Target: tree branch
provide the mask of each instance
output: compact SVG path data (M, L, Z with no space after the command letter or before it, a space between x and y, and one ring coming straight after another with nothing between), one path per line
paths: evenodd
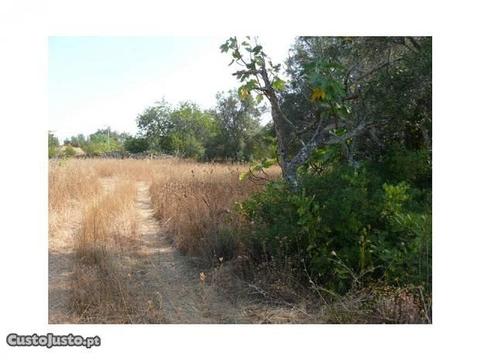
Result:
M349 131L345 134L341 136L333 136L329 133L334 127L334 123L322 128L321 123L317 128L314 134L309 142L297 153L293 159L289 161L288 166L295 170L308 159L315 149L321 146L326 145L330 145L344 142L348 139L357 136L368 128L371 124L361 123L355 128Z

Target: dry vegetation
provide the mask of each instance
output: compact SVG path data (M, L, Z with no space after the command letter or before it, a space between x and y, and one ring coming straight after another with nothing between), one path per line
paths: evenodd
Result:
M131 252L138 237L138 224L134 204L136 196L135 180L141 177L148 178L149 172L143 162L116 162L109 160L92 160L86 161L70 160L50 162L49 177L49 205L50 253L55 254L56 258L73 258L61 271L70 273L67 286L69 293L64 303L68 305L71 322L133 322L134 306L133 294L137 295L126 280L125 263L125 254ZM57 264L50 261L50 272L55 271ZM66 261L55 261L59 263L66 263Z
M142 262L140 247L139 218L136 207L138 184L149 184L155 214L163 226L162 231L175 240L173 244L183 252L209 260L219 251L236 253L235 237L224 238L231 243L222 244L222 231L227 231L226 222L235 203L260 187L252 183L239 181L239 172L248 170L247 166L225 165L206 165L174 159L152 160L100 160L87 160L51 161L49 176L49 192L50 262L51 282L55 284L54 273L68 274L68 283L64 284L65 307L58 310L69 313L64 316L51 316L52 322L123 323L158 323L167 322L160 306L156 306L151 298L152 286L135 280L141 266L137 263ZM212 301L204 296L213 289L202 287L202 301ZM51 302L58 302L59 292L50 292ZM204 286L204 280L194 275L197 282Z
M239 181L239 174L249 169L245 165L205 164L169 158L160 160L83 160L51 161L49 176L50 286L50 321L68 323L137 323L204 322L294 323L323 322L336 323L423 322L422 311L427 306L421 294L414 289L364 289L328 303L318 289L301 286L288 270L273 267L268 264L256 264L249 259L249 249L243 238L245 229L250 226L235 210L236 203L262 188L263 184L249 181ZM146 206L152 209L151 221L156 222L154 238L164 237L189 259L188 267L175 254L161 254L169 248L157 249L142 246L142 219L139 215L139 206ZM139 187L145 191L149 204L139 205ZM163 288L170 299L155 300ZM279 175L279 169L273 169L268 176L273 178ZM164 266L176 261L179 266L172 268ZM218 296L226 300L218 301Z
M232 215L235 204L244 199L253 192L261 189L261 185L246 181L239 181L239 174L249 169L245 166L210 164L199 164L191 162L177 162L173 164L166 163L156 171L150 188L153 204L156 211L156 215L166 226L168 232L176 247L185 254L209 261L214 261L219 258L227 260L240 253L238 238L234 233L240 230L240 220L238 216Z
M136 312L135 305L138 292L133 288L128 280L128 271L124 262L138 239L138 226L134 203L136 195L136 188L133 181L122 179L114 184L112 189L106 189L106 193L99 198L95 199L84 209L82 223L75 239L75 264L72 279L72 290L71 307L78 316L80 322L140 322L134 319Z
M70 162L60 161L51 161L49 167L49 186L48 191L49 197L48 201L49 213L49 230L50 238L55 235L56 231L71 223L76 214L75 214L82 203L87 202L98 194L101 190L99 179L93 168L84 163L79 162L74 164Z

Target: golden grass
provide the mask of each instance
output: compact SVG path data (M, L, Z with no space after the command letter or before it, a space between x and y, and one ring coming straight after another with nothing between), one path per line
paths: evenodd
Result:
M154 170L158 163L164 160L151 160L121 159L123 160L115 159L90 159L86 161L99 177L110 177L114 176L134 180L139 180L150 181Z
M188 255L197 256L207 261L224 261L241 253L239 231L242 225L240 218L234 214L233 207L252 193L261 189L263 185L239 180L239 174L249 169L246 165L206 164L176 159L144 160L84 159L72 159L67 161L51 161L49 171L49 208L51 237L55 229L73 229L72 241L68 244L73 252L71 267L69 309L75 322L88 323L129 323L164 322L164 316L158 307L153 307L141 285L130 278L133 264L129 263L135 259L139 236L139 221L136 206L137 182L150 185L150 194L156 217L160 220L164 230L174 241L175 246ZM275 168L272 177L279 173ZM51 242L52 251L56 242Z
M172 163L167 161L155 169L153 180L150 191L157 218L161 220L177 248L188 255L201 257L207 260L218 258L223 258L227 260L239 252L240 244L233 233L238 231L240 218L233 215L235 203L243 200L254 192L259 190L263 187L248 180L240 181L238 176L249 169L244 165L204 164L177 161Z
M75 239L75 252L76 260L72 280L72 294L71 305L81 322L129 322L134 312L133 298L134 291L129 288L122 268L123 255L131 250L137 237L137 221L134 204L136 193L135 185L133 181L125 179L116 184L113 189L106 189L106 194L93 200L84 210L82 224Z
M49 234L56 240L49 243L53 251L57 241L68 232L71 241L63 244L61 249L56 248L56 257L70 247L72 262L67 269L63 268L60 273L71 272L68 308L65 312L70 312L70 321L84 323L161 323L166 321L160 306L152 302L152 296L140 281L133 280L131 260L135 258L135 251L140 236L137 209L137 182L142 181L142 189L149 183L151 200L157 218L176 247L184 253L202 259L202 264L215 265L202 272L209 286L235 302L241 297L247 304L243 316L253 323L299 323L312 322L355 323L390 322L395 323L430 322L431 303L425 302L421 293L399 289L385 292L371 291L350 294L329 304L323 303L311 292L298 288L289 273L277 273L278 269L269 270L250 261L245 254L242 230L248 226L234 210L235 205L262 188L264 184L238 180L240 174L248 170L246 165L206 164L170 158L157 160L72 159L67 161L51 161L49 167ZM270 179L279 176L279 168L269 170ZM248 302L252 298L259 301Z
M95 263L100 265L104 254L120 252L137 238L137 223L134 204L136 193L135 185L132 181L124 180L115 185L115 188L99 198L94 198L91 203L86 206L83 212L83 216L81 228L78 233L75 245L77 254L84 263Z
M88 164L77 161L72 162L60 160L61 161L50 161L49 166L48 209L49 207L49 233L51 237L60 228L72 222L73 213L83 202L87 202L101 191L100 183L97 175L94 170Z

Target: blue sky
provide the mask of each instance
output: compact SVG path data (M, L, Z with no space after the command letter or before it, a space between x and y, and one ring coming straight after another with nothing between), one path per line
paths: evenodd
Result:
M62 139L80 133L88 134L99 128L109 126L118 131L136 132L135 121L136 115L146 107L163 98L174 104L186 100L194 101L204 108L214 107L215 101L215 94L219 91L232 89L238 86L238 82L231 74L235 69L228 67L229 57L219 51L219 46L228 36L217 37L49 37L48 92L49 98L49 129ZM283 62L287 56L289 47L293 42L294 38L264 38L260 37L260 41L275 62Z

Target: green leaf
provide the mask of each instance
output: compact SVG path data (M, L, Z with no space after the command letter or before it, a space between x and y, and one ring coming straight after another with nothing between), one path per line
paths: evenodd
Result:
M247 88L250 91L257 87L258 87L258 83L257 81L252 79L253 80L250 80L244 85L246 89Z
M272 84L272 88L277 91L283 91L285 88L285 81L277 77L273 80Z
M262 46L258 45L256 46L252 49L252 51L253 53L257 54L262 50Z
M250 89L248 89L248 87L244 85L245 86L241 86L238 90L238 93L239 97L243 100L247 99L250 95Z
M250 174L251 173L250 170L245 172L240 173L239 178L240 181L244 181Z
M338 137L341 136L345 135L347 132L348 131L344 128L337 128L339 129L334 129L330 130L330 134L331 134Z
M277 160L275 159L264 159L261 164L262 164L263 169L264 168L268 168L277 163Z
M220 46L221 51L222 53L227 52L228 52L229 48L229 43L228 41L226 42Z

